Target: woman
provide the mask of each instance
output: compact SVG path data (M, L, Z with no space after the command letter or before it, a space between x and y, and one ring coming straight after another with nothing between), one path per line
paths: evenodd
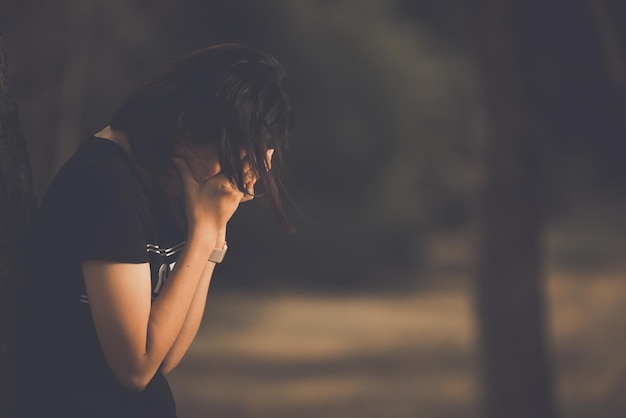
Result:
M225 256L227 223L241 202L254 198L254 185L262 185L280 221L286 225L278 195L276 174L289 123L290 107L283 86L283 70L273 57L247 46L229 44L206 48L182 58L167 71L130 96L115 112L110 125L84 143L56 176L44 198L33 232L19 296L20 313L17 332L16 417L176 417L175 406L165 375L177 366L197 333L214 267Z

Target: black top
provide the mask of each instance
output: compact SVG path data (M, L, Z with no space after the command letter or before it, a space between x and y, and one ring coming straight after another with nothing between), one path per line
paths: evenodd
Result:
M103 356L92 319L80 264L86 260L103 260L127 263L150 263L153 298L156 297L184 244L179 213L171 200L145 187L133 169L128 156L120 146L109 140L93 137L82 143L77 152L56 175L44 198L30 237L24 273L19 292L19 317L16 337L16 416L25 418L48 416L92 418L135 418L139 417L172 418L176 416L174 400L165 377L159 371L143 392L133 392L126 389L115 379Z

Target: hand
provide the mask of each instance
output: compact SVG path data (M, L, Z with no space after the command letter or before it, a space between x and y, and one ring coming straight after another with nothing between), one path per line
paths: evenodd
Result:
M214 175L207 180L202 182L197 181L187 161L180 157L176 157L172 160L177 169L183 184L185 200L185 208L189 232L207 228L217 231L224 230L228 221L237 209L244 196L223 174L219 174L219 164L215 163Z
M244 187L246 191L241 201L243 202L251 200L254 198L254 187L258 179L253 173L248 162L244 163ZM274 149L268 149L266 155L266 159L264 163L265 169L268 172L271 168L271 162Z

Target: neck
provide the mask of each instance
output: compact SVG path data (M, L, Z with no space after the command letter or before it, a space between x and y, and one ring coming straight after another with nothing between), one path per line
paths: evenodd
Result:
M114 142L123 148L126 153L132 158L132 150L128 141L127 135L124 132L110 129L110 126L107 126L99 132L95 134L96 137L103 138Z

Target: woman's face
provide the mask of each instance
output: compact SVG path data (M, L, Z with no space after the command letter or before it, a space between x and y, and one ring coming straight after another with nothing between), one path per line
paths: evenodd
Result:
M175 151L176 156L181 157L186 161L196 181L203 182L216 175L221 171L218 155L214 147L208 147L191 150L188 148L181 147ZM163 174L155 177L156 184L163 193L169 197L177 197L183 195L184 191L183 184L177 169L172 163ZM254 196L254 187L258 179L252 175L249 163L244 162L244 183L248 192L241 201L246 201L251 200ZM274 149L267 149L265 165L267 171L271 170L271 162ZM245 158L245 153L240 157Z

